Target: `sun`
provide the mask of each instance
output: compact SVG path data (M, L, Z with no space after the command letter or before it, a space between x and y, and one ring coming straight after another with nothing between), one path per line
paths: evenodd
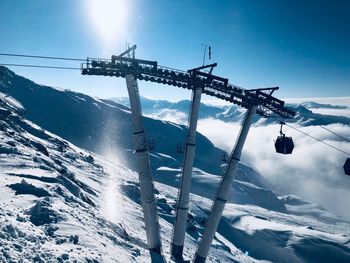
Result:
M128 15L127 0L90 0L86 1L88 9L88 15L93 27L94 27L96 33L101 40L105 48L115 45L116 41L122 38L126 30L126 26L127 20Z

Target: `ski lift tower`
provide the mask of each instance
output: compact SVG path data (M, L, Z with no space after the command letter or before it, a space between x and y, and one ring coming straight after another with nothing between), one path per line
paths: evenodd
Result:
M194 259L195 263L205 262L225 205L229 197L229 192L234 176L234 172L239 160L252 121L252 117L256 113L264 117L276 115L283 118L289 118L294 116L295 112L285 107L284 102L271 95L278 87L249 90L244 89L229 83L227 78L212 75L213 68L218 64L213 64L185 71L161 66L155 61L136 59L135 54L136 45L117 56L113 56L109 59L88 58L81 68L83 75L89 75L112 76L125 78L129 95L133 124L133 134L135 153L138 159L138 169L140 185L141 200L144 216L148 246L151 251L161 254L161 242L158 219L156 212L154 196L154 188L146 142L137 80L149 81L187 89L192 91L192 98L189 117L189 129L184 154L184 163L182 172L181 185L178 196L171 250L172 257L181 261L182 257L189 205L189 196L193 162L195 155L195 138L201 94L212 96L248 109L235 145L228 160L228 164L219 186L206 226L205 230ZM130 54L131 52L133 57L125 57ZM203 68L210 71L202 72Z
M143 210L148 247L150 251L161 255L161 243L158 218L156 212L154 188L153 178L149 160L148 149L143 121L140 98L136 74L132 70L116 76L121 76L125 78L128 92L132 117L132 132L136 158L138 160L137 165L139 177L141 202ZM93 75L102 75L115 76L110 74L110 68L115 66L116 61L130 62L135 60L135 54L136 44L117 56L112 56L112 59L109 61L101 59L87 59L87 68L98 68L99 72L91 72L87 69L83 69L82 74ZM151 62L146 65L155 66Z

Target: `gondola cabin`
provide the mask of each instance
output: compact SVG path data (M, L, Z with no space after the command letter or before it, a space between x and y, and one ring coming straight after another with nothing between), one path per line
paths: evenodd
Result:
M343 167L344 171L346 175L350 175L350 158L347 158L345 163Z
M291 154L294 148L294 144L292 138L290 137L286 137L283 133L283 135L278 136L275 142L275 148L277 153L284 154Z
M292 138L293 137L286 137L282 130L283 126L285 124L284 122L280 122L280 136L278 136L275 142L275 148L277 153L284 154L290 154L292 153L294 148L294 144Z

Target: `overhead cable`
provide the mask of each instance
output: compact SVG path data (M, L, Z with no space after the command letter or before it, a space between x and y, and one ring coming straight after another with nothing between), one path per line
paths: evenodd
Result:
M350 153L344 151L330 144L325 142L322 140L315 137L292 126L286 123L285 124L285 125L305 135L311 137L311 138L320 142L340 152L348 156L350 156Z
M0 53L0 56L4 56L19 57L31 58L46 59L61 60L78 61L86 61L86 59L78 58L70 58L64 57L48 56L30 55L22 54L4 53Z
M74 70L80 70L80 68L79 67L73 68L75 67L71 67L53 66L43 65L25 64L20 64L4 63L0 63L0 66L8 66L25 67L39 68L56 69Z

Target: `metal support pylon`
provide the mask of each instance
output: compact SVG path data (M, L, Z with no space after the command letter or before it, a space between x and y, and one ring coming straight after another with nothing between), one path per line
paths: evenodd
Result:
M132 121L133 139L136 158L137 156L137 165L139 177L141 201L144 217L148 247L150 251L161 254L161 243L160 238L159 223L156 211L154 192L154 187L148 152L146 145L146 138L144 128L139 91L136 78L131 74L125 75L130 102L130 106L132 114Z
M231 154L229 162L224 175L220 183L213 206L212 205L211 211L209 217L207 221L205 230L197 251L194 257L194 263L205 263L209 250L220 220L223 211L226 203L229 197L231 187L234 177L234 172L240 159L241 153L251 125L253 115L256 112L257 106L252 106L247 112L240 131L238 138Z
M185 235L187 224L187 219L189 207L189 197L191 185L191 180L193 163L195 155L196 143L196 132L198 117L202 88L198 87L192 91L192 98L190 110L189 127L185 151L183 167L180 187L178 197L176 209L176 215L174 227L173 232L173 237L171 247L171 256L177 259L182 259L183 248L184 244Z

